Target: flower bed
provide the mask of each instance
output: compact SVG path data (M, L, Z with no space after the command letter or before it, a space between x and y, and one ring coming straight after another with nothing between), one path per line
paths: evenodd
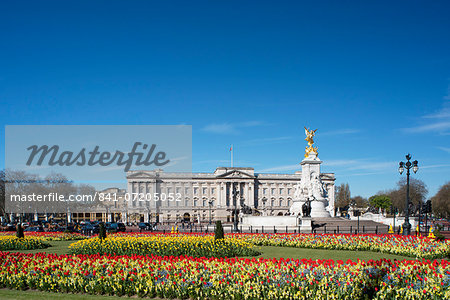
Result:
M10 250L24 250L39 249L46 248L50 246L49 244L44 242L42 239L34 237L18 238L15 236L0 236L0 249L1 251Z
M428 259L448 257L450 253L450 241L440 242L429 238L410 236L386 235L363 235L341 234L233 234L232 237L250 242L256 245L265 246L277 246L320 249L349 250L368 251L373 251Z
M75 233L53 232L26 232L24 233L26 237L36 237L40 238L45 241L62 241L79 240L84 239L87 237L79 233ZM0 232L0 237L3 236L14 236L17 234L14 232Z
M439 258L445 258L450 256L450 239L442 242L424 237L389 235L381 235L367 234L363 235L343 234L259 234L242 233L244 234L227 234L225 238L231 238L245 241L254 245L261 246L275 246L318 249L342 250L371 251L428 259ZM116 233L114 237L123 237L130 236L134 237L169 236L174 236L172 234L144 233ZM201 234L192 233L183 235L196 236L205 236Z
M16 289L34 289L57 292L79 292L91 294L128 295L137 295L143 297L210 299L284 299L295 298L318 299L392 299L396 298L409 299L449 299L450 265L448 261L389 261L391 260L347 262L328 260L323 261L279 259L199 258L183 257L84 255L73 256L69 255L22 254L16 253L0 253L0 287Z
M253 245L247 241L240 239L228 238L224 240L214 241L214 237L210 235L186 235L182 234L176 235L170 235L134 236L116 237L112 236L102 240L98 238L93 238L79 241L70 245L69 248L73 254L106 254L129 255L133 254L144 255L150 255L173 256L186 255L196 257L221 257L250 256L257 255L260 253L253 249Z

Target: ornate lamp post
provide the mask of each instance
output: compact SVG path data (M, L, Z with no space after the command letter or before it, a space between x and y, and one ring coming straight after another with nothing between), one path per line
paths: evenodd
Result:
M405 168L407 171L407 184L406 199L405 216L405 220L402 226L403 228L403 235L410 235L411 229L411 225L409 222L409 183L410 169L412 168L415 174L418 170L418 161L416 160L411 163L411 155L407 153L406 157L407 161L406 163L402 162L399 163L399 173L402 174Z
M209 224L211 225L212 223L211 210L213 202L211 199L208 203L209 203Z
M351 205L353 209L353 216L357 216L357 232L359 235L360 229L359 231L360 225L359 227L360 221L359 223L360 212L358 208L356 206L356 201L354 200L352 200Z
M237 216L238 218L237 209L237 200L239 193L240 192L236 190L236 183L233 183L233 193L234 211L234 232L238 232L238 223Z

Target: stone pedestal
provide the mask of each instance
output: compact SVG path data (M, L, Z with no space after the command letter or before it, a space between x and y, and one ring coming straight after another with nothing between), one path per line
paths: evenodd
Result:
M303 215L302 211L302 207L305 202L303 201L298 201L294 200L292 206L291 206L289 211L292 216L299 216Z
M311 217L301 217L303 218L298 218L298 222L299 230L301 233L310 233L312 229L312 224Z
M241 224L245 226L268 226L266 227L275 226L296 226L297 224L297 217L293 216L243 216L241 220Z
M311 201L311 217L314 218L325 218L330 217L330 213L326 210L326 199L323 199L319 200L315 200Z

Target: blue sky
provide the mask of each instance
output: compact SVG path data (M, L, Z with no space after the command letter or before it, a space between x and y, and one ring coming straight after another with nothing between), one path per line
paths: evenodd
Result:
M316 141L325 172L336 172L337 184L349 182L353 195L369 196L380 190L394 187L400 177L397 172L398 163L409 152L419 161L420 171L413 176L427 183L431 197L450 177L450 22L448 1L403 1L393 2L331 1L309 2L291 1L228 1L224 2L198 1L11 1L0 3L0 120L3 125L24 124L192 124L193 144L193 170L211 172L218 166L230 165L229 146L234 143L235 165L254 167L257 172L293 172L299 169L305 146L303 126L317 128ZM4 144L4 125L0 137ZM0 157L5 157L2 145Z

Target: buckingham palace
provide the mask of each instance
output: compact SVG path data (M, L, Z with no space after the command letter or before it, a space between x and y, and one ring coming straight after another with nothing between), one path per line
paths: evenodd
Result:
M292 174L279 174L255 173L252 167L219 167L212 173L167 173L162 170L142 171L127 171L127 195L148 195L144 199L128 196L125 202L126 209L125 216L127 220L133 219L137 221L173 223L182 221L191 222L204 222L220 220L224 222L233 222L235 210L254 215L287 215L292 204L295 192L302 178L302 172L298 171ZM328 195L330 206L330 211L334 211L335 177L333 173L321 173L320 178Z

